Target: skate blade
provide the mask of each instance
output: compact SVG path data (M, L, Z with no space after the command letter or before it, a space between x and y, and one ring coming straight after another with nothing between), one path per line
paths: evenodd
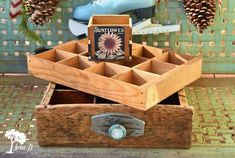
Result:
M142 22L140 22L135 25L134 24L132 29L133 31L132 35L143 35L154 34L165 33L172 32L176 32L180 31L180 26L179 24L171 25L152 24L150 19L147 20Z

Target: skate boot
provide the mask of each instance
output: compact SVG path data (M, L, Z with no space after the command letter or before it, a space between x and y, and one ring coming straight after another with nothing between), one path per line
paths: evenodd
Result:
M94 15L95 14L134 14L137 18L138 19L146 19L151 18L155 16L155 6L156 0L93 0L93 1L86 5L80 6L75 9L73 16L74 19L84 23L88 23L90 17Z

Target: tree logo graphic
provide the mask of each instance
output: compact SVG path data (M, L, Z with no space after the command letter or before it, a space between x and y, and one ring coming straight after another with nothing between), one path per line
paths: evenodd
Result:
M16 129L13 129L6 131L5 136L8 140L9 138L11 142L11 145L9 151L6 151L6 153L11 154L15 153L13 151L13 147L15 143L20 143L18 144L22 145L27 141L25 140L29 140L25 137L27 136L23 133L19 133L21 132L14 130Z

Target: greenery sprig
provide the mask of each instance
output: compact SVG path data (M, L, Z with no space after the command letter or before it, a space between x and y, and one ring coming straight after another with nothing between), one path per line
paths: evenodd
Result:
M22 5L21 23L20 23L19 27L19 31L23 33L24 35L30 39L35 42L37 42L41 44L45 44L45 41L38 35L34 31L30 29L28 22L29 17L28 17L27 13L27 9L25 5Z

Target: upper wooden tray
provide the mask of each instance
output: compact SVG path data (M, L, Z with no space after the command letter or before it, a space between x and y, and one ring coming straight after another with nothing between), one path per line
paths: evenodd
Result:
M201 57L195 57L187 55L181 55L153 47L145 46L138 44L133 44L133 61L128 63L123 62L115 63L102 62L98 63L88 60L87 44L87 40L82 40L78 41L73 41L57 46L50 50L36 55L28 55L28 65L29 73L37 77L60 84L88 93L108 99L142 110L146 110L152 107L169 96L173 94L200 77L201 73L202 60Z

